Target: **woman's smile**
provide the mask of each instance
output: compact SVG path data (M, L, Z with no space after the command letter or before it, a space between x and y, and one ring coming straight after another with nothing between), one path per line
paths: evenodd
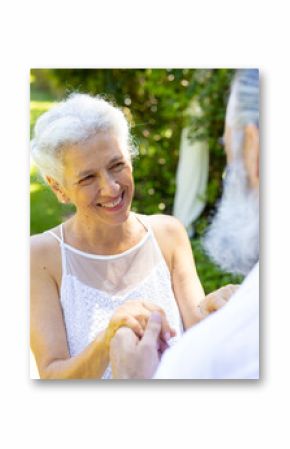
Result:
M86 217L90 216L93 220L98 220L98 216L102 222L109 224L119 224L124 222L128 217L130 210L134 189L134 184L132 174L132 166L128 156L126 148L123 148L115 135L100 133L88 139L85 143L72 146L67 149L64 168L66 178L68 186L66 192L72 203L76 206L78 213L78 217Z
M125 197L125 191L123 191L120 195L114 198L113 198L109 201L98 203L97 202L97 207L100 207L105 210L109 212L114 212L118 211L122 209L125 203L124 199Z

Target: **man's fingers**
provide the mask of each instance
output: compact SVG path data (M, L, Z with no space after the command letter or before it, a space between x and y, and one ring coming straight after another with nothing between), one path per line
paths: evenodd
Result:
M137 343L139 340L134 331L127 327L120 327L112 338L110 344L110 352L113 351L117 350L118 351L122 348L126 348L128 349L132 347L135 347Z
M159 344L158 350L160 354L164 354L162 353L169 348L169 345L163 340L159 339L158 346Z
M127 327L120 327L112 338L110 344L110 349L109 353L112 370L112 379L125 379L129 378L129 370L127 373L127 362L136 349L139 339L136 335L133 330Z
M160 314L162 323L161 323L163 339L167 341L168 340L172 337L176 335L176 331L170 326L167 320L166 315L163 309L159 307L154 304L152 304L147 301L143 301L143 306L152 312L156 312Z
M176 331L170 326L165 316L162 316L162 336L165 341L167 341L172 337L176 335Z
M157 346L157 342L161 331L162 325L162 320L161 315L157 312L152 312L152 313L149 318L147 324L142 341L143 343L156 344Z

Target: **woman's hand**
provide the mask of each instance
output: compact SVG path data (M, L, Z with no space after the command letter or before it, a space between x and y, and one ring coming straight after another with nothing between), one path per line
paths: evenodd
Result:
M223 307L239 287L239 285L229 284L224 286L217 290L209 294L203 299L199 305L201 315L201 319L218 310Z
M169 324L163 309L156 305L150 302L141 300L129 300L116 309L112 317L106 330L106 338L109 345L112 338L120 327L127 327L134 331L137 337L142 338L149 318L152 312L158 312L161 316L161 340L163 340L164 344L172 337L176 335L175 331Z
M157 368L160 361L160 354L158 348L159 342L158 342L161 330L161 315L153 312L150 317L143 337L139 339L132 330L124 327L118 330L112 339L110 347L110 358L112 369L112 375L113 379L148 379L152 378Z

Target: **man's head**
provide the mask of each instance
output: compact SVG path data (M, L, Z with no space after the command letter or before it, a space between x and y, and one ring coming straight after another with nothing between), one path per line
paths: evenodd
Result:
M259 73L257 69L238 70L234 79L227 108L224 139L227 158L227 166L222 197L216 214L205 237L204 246L207 253L223 270L246 275L258 260L259 256Z

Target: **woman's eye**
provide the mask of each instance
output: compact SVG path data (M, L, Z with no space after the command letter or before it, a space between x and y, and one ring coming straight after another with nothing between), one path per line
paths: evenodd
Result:
M115 164L111 167L112 170L116 170L117 171L121 169L124 165L124 162L120 162Z
M89 183L94 177L94 175L89 175L84 178L82 178L79 182L79 184L83 184L82 185L86 183Z

